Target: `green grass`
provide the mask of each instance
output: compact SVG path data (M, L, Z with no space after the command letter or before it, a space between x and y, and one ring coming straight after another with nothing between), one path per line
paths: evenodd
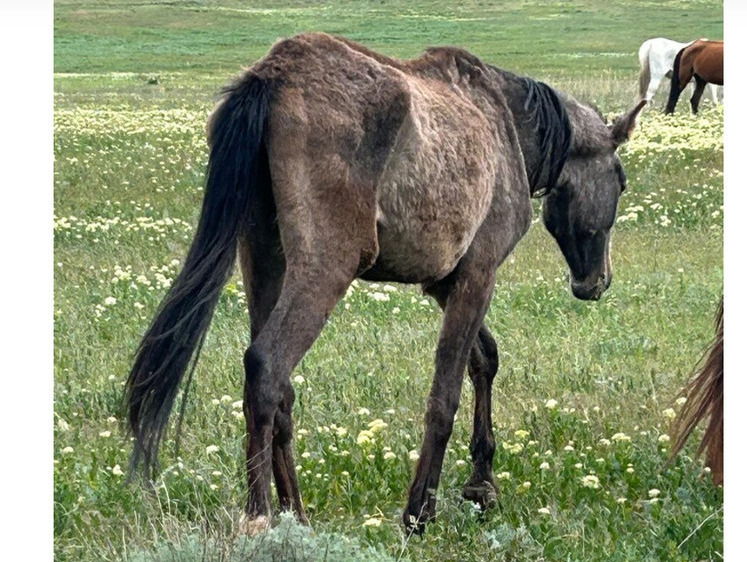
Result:
M467 382L446 459L439 495L439 518L421 539L405 538L399 522L419 447L441 313L412 287L359 283L334 312L322 334L296 370L296 447L303 497L316 532L346 535L397 560L718 560L723 549L722 491L713 489L691 442L684 455L666 467L668 410L711 338L713 317L723 285L723 109L704 103L700 117L690 117L684 101L672 117L647 109L632 142L621 150L629 186L621 201L613 246L614 284L599 303L578 302L569 294L564 259L540 223L534 226L500 271L487 322L499 342L501 365L495 387L496 474L501 473L501 507L482 516L458 497L469 472L472 390ZM341 33L395 56L415 56L430 44L459 43L495 64L540 78L612 114L630 107L637 97L637 46L648 37L664 35L677 39L722 36L722 4L715 2L569 2L433 2L251 3L202 1L177 3L63 2L55 3L55 556L58 560L148 559L146 552L196 551L195 542L220 546L222 560L239 549L236 534L247 487L243 471L242 354L249 340L246 306L238 276L224 290L189 395L178 459L169 440L162 454L163 471L154 490L123 483L130 447L121 418L122 386L138 342L186 251L199 212L206 159L204 124L217 91L243 66L263 55L276 38L312 28ZM376 418L387 424L366 439L357 439Z

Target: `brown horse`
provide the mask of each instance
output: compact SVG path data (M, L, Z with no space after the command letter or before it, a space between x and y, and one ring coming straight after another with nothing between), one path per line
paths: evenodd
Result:
M292 454L292 371L318 336L330 313L355 277L418 284L439 303L444 313L432 388L427 406L424 441L403 519L406 526L418 532L435 513L435 496L466 369L475 387L474 432L471 444L473 471L463 495L487 507L495 503L497 492L492 466L495 447L491 415L491 386L498 367L497 344L483 320L494 289L496 270L527 231L532 220L531 196L544 196L543 219L570 266L571 289L577 298L597 300L611 283L610 236L625 178L616 148L629 137L644 102L608 126L598 112L541 83L498 69L459 48L430 48L421 58L399 62L344 39L315 33L280 41L228 89L209 122L210 151L205 196L196 233L184 265L143 339L127 383L130 425L136 440L131 467L152 470L180 381L200 350L222 287L229 277L238 251L249 303L252 343L244 355L248 488L245 530L252 533L269 525L272 475L282 509L293 509L301 521L305 520Z
M696 86L690 101L693 114L697 114L699 103L705 87L708 83L712 84L723 85L723 41L697 40L680 51L675 57L669 97L665 112L667 114L673 113L680 95L691 79L695 78Z
M717 485L723 485L723 338L724 334L723 321L723 299L722 297L716 316L716 337L700 370L682 391L681 395L687 399L673 423L671 432L674 437L674 445L671 452L671 459L682 449L688 438L699 423L708 417L708 424L697 452L698 457L705 451L706 465L711 469L713 481Z

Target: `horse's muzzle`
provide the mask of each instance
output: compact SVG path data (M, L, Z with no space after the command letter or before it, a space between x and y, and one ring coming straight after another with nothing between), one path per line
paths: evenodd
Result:
M600 299L602 295L610 286L612 279L611 271L606 274L602 274L595 280L591 280L587 279L582 281L576 281L571 275L571 289L574 296L581 300L591 300L596 301Z

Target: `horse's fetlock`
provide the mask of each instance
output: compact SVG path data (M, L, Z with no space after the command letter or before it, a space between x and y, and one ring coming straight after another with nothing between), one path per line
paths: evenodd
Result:
M487 433L486 435L474 436L470 444L470 452L473 459L480 461L492 462L496 447L496 443L494 437Z

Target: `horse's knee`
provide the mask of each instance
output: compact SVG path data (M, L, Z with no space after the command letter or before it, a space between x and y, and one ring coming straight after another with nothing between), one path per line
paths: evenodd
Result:
M458 408L459 398L454 399L449 397L445 399L430 399L427 410L425 419L427 428L431 430L434 436L439 443L447 443L452 433L454 422L454 417Z
M497 343L490 333L486 329L481 329L475 342L471 353L469 374L474 383L478 383L477 378L484 378L490 386L496 375L499 367L499 359Z
M480 337L481 346L487 363L487 370L489 374L488 378L491 382L495 376L499 367L499 360L498 347L496 341L490 334L484 336L481 332Z

